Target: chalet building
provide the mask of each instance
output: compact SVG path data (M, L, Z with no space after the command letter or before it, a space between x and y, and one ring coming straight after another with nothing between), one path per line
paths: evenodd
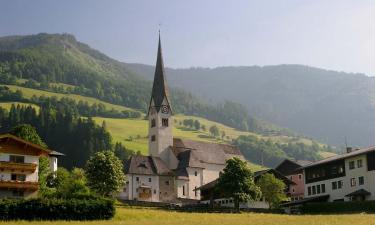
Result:
M295 201L300 200L304 198L305 189L304 180L304 176L302 167L312 163L309 161L300 160L294 161L287 159L284 160L274 169L283 175L289 178L294 184L291 184L287 193L288 196L290 197L291 201Z
M148 127L149 133L148 138L149 156L133 156L126 165L126 177L127 181L122 193L120 193L120 198L130 200L161 202L174 202L178 200L201 200L200 192L197 188L218 178L220 173L225 167L226 160L233 157L237 157L244 160L244 157L238 149L230 145L209 143L182 139L173 137L173 111L171 105L169 91L165 75L160 38L159 35L159 41L154 79L148 113L148 118L149 122Z
M38 182L39 178L38 176L39 158L42 156L48 157L50 162L51 171L56 171L57 167L57 158L63 154L48 149L24 140L10 134L4 134L0 136L0 198L27 197L33 197L37 195L38 189Z
M352 201L375 200L375 146L361 149L356 149L348 148L345 154L335 156L312 163L303 167L305 178L305 198L308 198L320 196L327 196L327 201Z
M201 203L205 204L209 204L212 206L230 207L234 207L233 199L229 198L225 198L223 194L214 191L216 185L219 179L217 179L204 185L198 188L201 192ZM258 171L254 173L254 181L256 185L263 174L272 174L278 179L282 180L286 186L285 193L289 193L290 186L297 184L290 180L275 169L268 169L264 170ZM263 198L258 201L246 202L240 202L240 208L250 208L265 209L269 208L269 204Z

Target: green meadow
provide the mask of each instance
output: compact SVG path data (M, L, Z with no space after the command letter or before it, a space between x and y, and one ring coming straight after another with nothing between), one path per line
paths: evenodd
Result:
M293 225L370 225L375 223L375 215L367 214L335 215L316 215L312 216L308 215L284 215L274 214L252 213L242 213L238 214L224 213L194 213L178 212L146 208L142 208L122 206L118 206L116 214L113 219L105 221L6 221L0 222L0 225L79 225L164 225L235 225Z

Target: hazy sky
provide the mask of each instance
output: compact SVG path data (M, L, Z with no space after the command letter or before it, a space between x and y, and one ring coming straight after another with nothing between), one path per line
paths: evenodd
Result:
M118 0L81 0L32 0L0 0L0 36L19 34L32 34L41 32L56 33L64 32L74 34L78 40L82 41L116 59L127 62L137 62L151 64L155 64L158 24L161 23L163 48L166 65L170 67L208 67L238 65L302 64L343 71L364 73L375 76L375 1L315 0L278 0L270 1L264 0L254 1L246 0L178 1L136 0L132 1Z

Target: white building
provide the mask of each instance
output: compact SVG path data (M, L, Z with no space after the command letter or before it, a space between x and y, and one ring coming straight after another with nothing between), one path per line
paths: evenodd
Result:
M218 178L220 173L225 167L226 160L233 157L244 158L240 151L236 148L230 145L209 143L182 139L173 137L173 115L164 68L161 45L159 36L159 42L154 80L148 113L149 127L149 150L150 156L133 156L129 161L127 167L127 181L120 198L131 200L135 200L161 202L172 202L178 199L200 200L200 192L197 188Z
M347 153L321 160L303 167L305 176L305 198L312 198L321 197L322 200L332 201L375 200L375 146L367 148L353 150L349 147Z
M17 197L33 197L37 195L39 184L38 185L39 178L38 174L39 162L39 158L42 156L48 157L50 161L51 171L55 171L57 168L57 157L63 155L63 154L50 150L17 137L9 134L0 135L0 198Z

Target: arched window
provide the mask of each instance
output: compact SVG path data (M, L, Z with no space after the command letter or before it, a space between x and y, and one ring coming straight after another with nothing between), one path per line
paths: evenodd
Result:
M156 126L156 122L155 119L152 119L151 122L151 127L155 127Z
M169 126L169 122L167 118L163 118L162 121L162 126L164 127L168 127Z

